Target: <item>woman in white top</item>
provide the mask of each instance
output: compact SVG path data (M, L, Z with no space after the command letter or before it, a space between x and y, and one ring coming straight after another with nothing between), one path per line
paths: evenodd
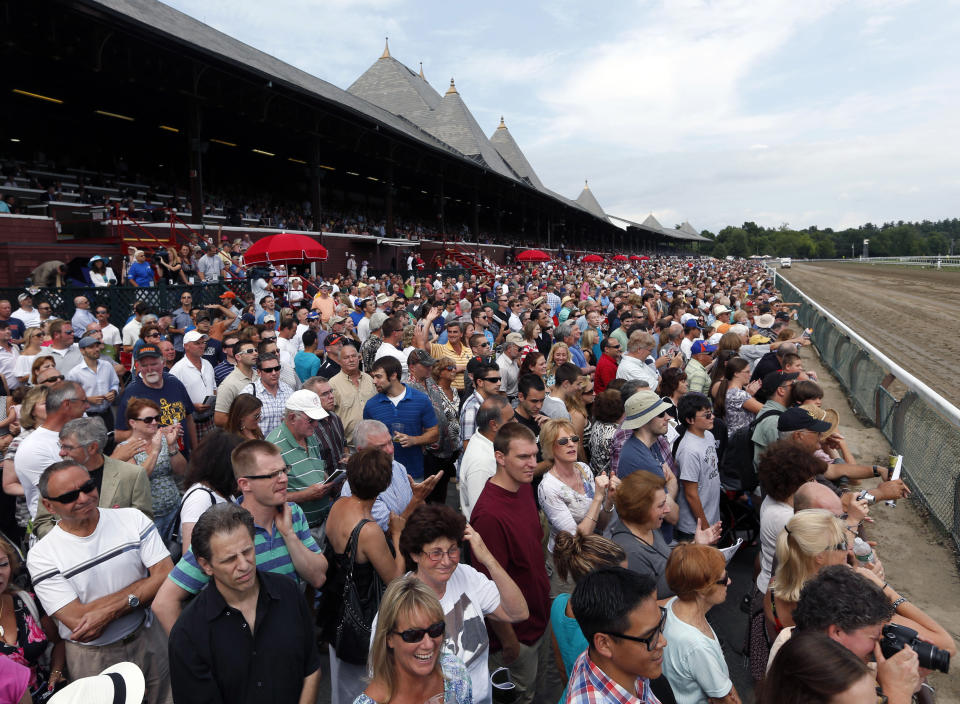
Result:
M443 504L422 504L409 516L400 537L399 546L408 567L415 576L431 588L440 601L446 623L445 644L466 665L472 681L473 701L478 704L492 701L488 663L489 642L484 618L514 624L529 617L527 604L519 588L487 548L479 534L470 527L461 513ZM470 545L472 564L482 567L486 574L460 562L461 546L465 542Z
M14 365L14 375L18 378L20 382L25 384L29 381L31 366L38 353L42 350L43 332L39 327L34 328L27 328L24 334L24 339L23 348Z
M182 549L185 554L191 543L192 531L199 517L212 505L230 500L237 492L236 480L232 469L231 456L234 449L245 440L241 435L217 429L205 435L202 441L192 454L184 479L184 485L188 487L181 501L179 513Z
M730 581L725 559L720 551L710 546L687 543L682 543L673 549L666 565L666 577L669 588L677 594L666 605L666 620L663 634L667 641L663 657L663 673L669 681L678 704L739 704L741 700L729 676L728 668L718 639L706 618L707 612L714 606L725 602Z
M107 266L107 260L100 255L96 255L89 260L89 273L90 279L95 287L107 287L111 285L117 285L117 278L111 267Z
M569 421L562 419L551 419L542 425L540 435L540 443L545 461L553 463L550 469L545 473L538 489L539 502L550 524L548 551L552 554L556 536L560 532L589 534L602 531L609 520L614 506L614 496L620 481L618 477L601 474L595 477L589 466L577 460L580 439L575 433L574 427ZM572 590L572 584L560 582L554 571L551 577L551 597Z

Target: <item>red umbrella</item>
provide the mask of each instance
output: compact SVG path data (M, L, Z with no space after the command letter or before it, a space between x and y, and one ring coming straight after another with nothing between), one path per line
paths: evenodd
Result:
M327 259L327 249L310 237L304 235L288 233L280 233L262 238L249 247L244 254L244 259L247 264L272 263L291 263L309 261L322 261Z
M552 258L543 251L534 249L522 251L518 256L516 260L519 262L544 262L548 261Z
M582 258L582 263L600 263L603 261L603 257L595 254L590 254Z
M628 258L632 261L641 261L642 257L638 255L632 255Z
M645 255L641 256L639 258L640 261L649 261L650 259L650 257Z
M617 254L619 255L615 255L612 259L615 261L627 261L628 259L627 255Z

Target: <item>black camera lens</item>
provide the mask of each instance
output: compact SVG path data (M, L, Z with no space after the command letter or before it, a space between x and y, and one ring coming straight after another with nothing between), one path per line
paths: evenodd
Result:
M881 650L885 658L891 657L908 645L917 653L920 667L948 673L950 661L950 654L928 642L919 639L917 631L897 624L889 624L884 626L882 631Z

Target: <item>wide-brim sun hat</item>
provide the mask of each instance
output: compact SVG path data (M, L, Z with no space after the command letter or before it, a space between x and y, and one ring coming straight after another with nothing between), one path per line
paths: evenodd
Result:
M624 429L636 429L645 425L655 418L661 415L673 405L659 397L654 391L647 389L640 389L628 399L625 405L625 413L622 425Z
M145 694L145 681L142 671L136 664L129 662L121 662L108 667L98 675L82 678L74 681L48 699L48 704L141 704Z

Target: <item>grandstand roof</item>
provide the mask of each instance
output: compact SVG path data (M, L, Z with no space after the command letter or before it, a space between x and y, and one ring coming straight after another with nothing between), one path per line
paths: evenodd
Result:
M684 221L678 229L679 231L690 235L692 239L699 241L708 241L708 239L702 236L688 221Z
M481 164L502 175L512 179L518 179L488 139L460 96L451 77L450 86L434 112L432 122L425 128L434 136Z
M441 101L441 95L422 77L391 56L387 46L383 55L348 88L347 92L364 99L390 112L408 119L422 129L426 129L432 123L432 111L438 107Z
M538 190L545 191L545 187L535 172L506 126L502 116L500 123L489 140L500 155L519 177L527 182Z
M584 187L579 196L577 197L576 202L589 212L602 219L607 222L611 222L590 189L586 180Z

